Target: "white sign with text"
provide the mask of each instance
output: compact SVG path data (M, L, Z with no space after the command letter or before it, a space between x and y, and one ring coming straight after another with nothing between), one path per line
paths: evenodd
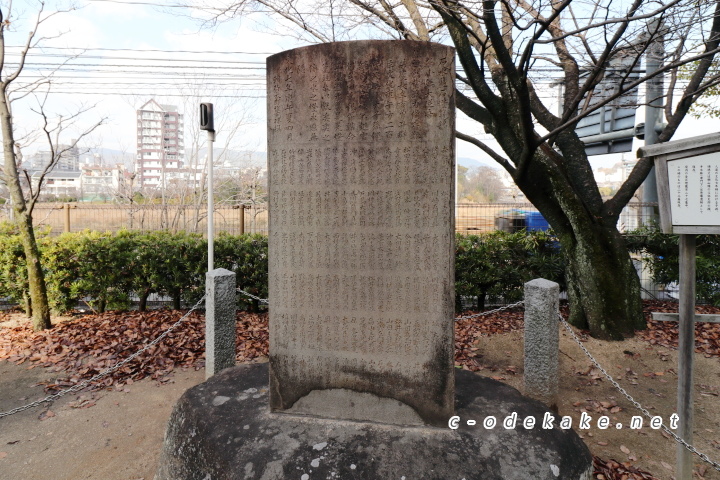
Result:
M715 226L720 225L720 151L699 156L667 161L672 225L683 226Z

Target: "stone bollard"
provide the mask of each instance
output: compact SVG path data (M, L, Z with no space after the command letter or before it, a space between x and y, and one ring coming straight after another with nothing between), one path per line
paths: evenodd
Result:
M206 273L206 328L205 332L206 346L206 379L224 369L235 365L236 335L236 274L226 269L219 268Z
M535 279L526 283L524 287L525 303L524 330L524 373L525 395L542 401L552 409L557 411L559 333L558 329L559 287L557 283L544 279Z

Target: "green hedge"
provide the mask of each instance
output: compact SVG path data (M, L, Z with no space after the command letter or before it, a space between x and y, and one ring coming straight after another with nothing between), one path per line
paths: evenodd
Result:
M186 233L152 232L148 233L124 231L113 233L87 231L78 233L69 233L54 237L38 235L51 308L56 313L65 312L84 300L96 311L127 308L133 295L140 298L140 308L144 309L149 295L155 293L172 297L174 308L180 308L182 301L193 303L203 296L207 266L207 241L199 235ZM267 238L259 235L230 236L221 234L216 240L214 267L230 269L236 273L238 287L263 298L267 298ZM26 305L27 281L24 253L19 235L12 227L0 224L0 297L8 297L17 304ZM239 307L245 309L258 309L258 302L239 299Z
M483 309L487 299L501 297L509 303L523 298L523 284L534 278L544 278L560 283L561 289L565 289L564 275L565 263L557 241L549 232L537 231L510 233L497 231L492 233L480 235L456 235L456 241L455 284L456 302L456 310L461 311L460 297L476 297L478 309Z
M16 303L23 305L27 312L29 299L27 272L23 247L15 227L6 223L0 223L0 297L9 297Z
M665 285L679 281L679 235L663 234L657 226L644 226L627 234L626 239L631 252L648 254L643 259L644 263L648 266L655 283ZM696 300L711 303L716 306L720 306L720 235L696 235Z
M171 297L175 308L179 308L182 301L193 303L203 295L207 265L207 242L200 235L185 233L154 232L146 233L123 231L116 233L85 232L69 233L56 237L41 235L39 239L51 307L57 313L69 310L83 299L96 311L129 307L130 296L138 296L143 310L150 294L155 293ZM533 278L543 277L563 284L564 262L556 242L547 232L512 233L496 232L484 235L458 235L456 241L456 292L458 303L461 296L477 298L481 309L488 298L501 297L508 301L522 298L523 283ZM259 235L236 236L221 234L215 240L214 266L236 272L238 287L261 298L268 297L268 276L267 237ZM23 305L27 292L24 254L18 235L9 227L0 225L0 296L8 297ZM242 309L259 310L258 302L238 295L238 306Z

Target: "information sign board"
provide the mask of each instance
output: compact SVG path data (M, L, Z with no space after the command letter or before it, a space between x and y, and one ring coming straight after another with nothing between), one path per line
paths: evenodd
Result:
M653 157L656 169L661 226L664 233L687 234L720 234L720 133L648 146L638 150L638 157Z

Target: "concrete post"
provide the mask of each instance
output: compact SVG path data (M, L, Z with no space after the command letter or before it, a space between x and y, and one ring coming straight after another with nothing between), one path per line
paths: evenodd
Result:
M526 283L524 287L525 303L524 374L525 394L542 401L552 409L557 409L559 333L558 328L559 287L557 283L543 279L535 279Z
M235 334L236 316L236 274L226 269L219 268L206 273L206 328L205 332L206 348L206 379L224 369L235 365L236 333Z

